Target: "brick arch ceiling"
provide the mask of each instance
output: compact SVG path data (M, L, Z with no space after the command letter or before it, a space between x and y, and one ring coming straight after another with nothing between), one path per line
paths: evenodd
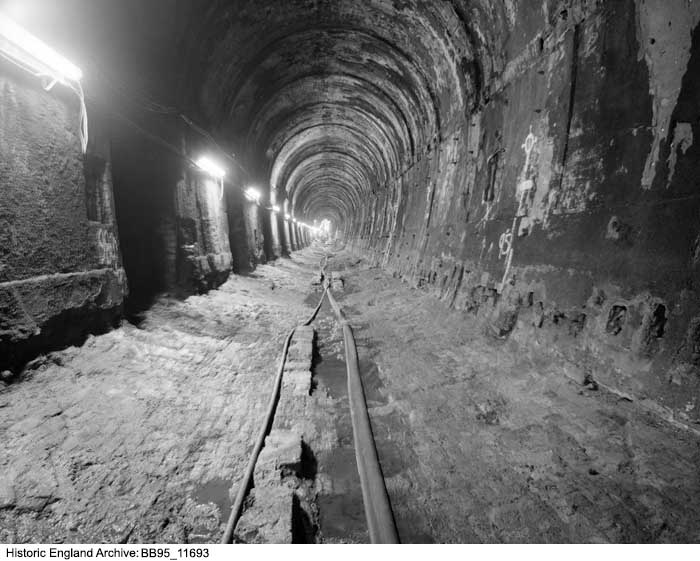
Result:
M439 141L448 123L463 117L483 101L489 81L500 63L491 55L506 26L506 0L393 0L215 0L196 16L187 32L183 96L233 146L254 172L256 179L276 189L278 201L287 198L296 217L306 220L329 218L341 227L359 215L358 209Z

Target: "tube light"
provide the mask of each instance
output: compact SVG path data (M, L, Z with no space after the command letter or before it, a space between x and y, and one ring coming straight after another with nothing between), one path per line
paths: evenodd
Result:
M34 74L48 76L55 80L64 83L71 81L76 82L80 81L83 75L80 69L16 23L0 13L0 50L7 56Z
M279 213L281 209L280 208L278 205L273 205L272 207L272 211L276 213Z
M246 189L244 193L246 197L249 201L258 203L260 200L261 195L259 191L252 187L250 187Z
M290 220L291 219L291 215L287 213L286 215L285 213L285 218L286 220Z
M218 179L223 179L226 175L225 171L209 158L204 156L198 159L196 163L197 167L203 171Z

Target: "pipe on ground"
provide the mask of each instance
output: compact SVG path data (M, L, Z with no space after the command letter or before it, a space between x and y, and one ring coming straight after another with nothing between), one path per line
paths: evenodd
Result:
M352 329L333 295L328 284L326 294L343 329L346 356L347 380L356 459L361 485L366 518L371 542L375 544L398 544L399 540L392 509L386 488L377 452L359 369L359 359Z
M325 279L326 287L318 305L309 319L301 325L307 326L311 324L320 310L326 295L343 329L346 357L347 381L353 431L355 453L361 487L366 518L371 542L375 544L399 544L399 539L377 452L359 370L359 359L352 330L330 289L330 279ZM232 544L234 531L242 512L244 501L252 484L254 470L260 453L273 422L280 395L284 368L290 344L296 329L295 327L286 338L266 415L233 505L221 543ZM322 278L326 277L326 267L328 260L327 256L321 264Z

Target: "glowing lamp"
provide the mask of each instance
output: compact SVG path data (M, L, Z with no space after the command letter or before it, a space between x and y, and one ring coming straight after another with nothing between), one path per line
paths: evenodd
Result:
M81 81L82 71L76 66L60 55L40 40L13 21L0 13L0 51L19 65L36 75L49 77L54 80L64 83Z
M207 157L202 157L197 160L196 164L199 169L218 179L222 180L226 175L225 171L209 158Z
M272 211L276 213L279 213L281 209L280 208L278 205L273 205L272 207Z
M291 219L291 215L287 213L286 215L285 213L285 218L286 220L290 220Z
M79 133L82 152L87 154L88 142L88 118L84 94L80 81L82 77L82 71L77 67L9 18L0 13L0 55L33 75L49 81L43 84L46 90L50 91L57 82L61 82L75 91L79 98L80 104L80 129Z
M247 199L252 202L259 202L261 196L260 192L256 189L252 187L250 187L246 189L244 193Z

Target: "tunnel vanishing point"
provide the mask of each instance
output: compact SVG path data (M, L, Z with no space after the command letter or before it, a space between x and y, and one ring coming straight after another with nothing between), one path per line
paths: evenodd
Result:
M40 356L84 343L89 336L109 333L128 320L136 323L165 293L179 299L208 294L239 275L255 278L256 267L288 261L313 243L330 242L373 269L384 271L418 294L430 296L496 344L546 349L574 366L582 384L599 388L692 435L700 431L700 144L700 4L692 0L126 0L26 0L14 19L82 69L82 77L51 83L5 55L0 62L0 393L22 386L26 366ZM223 181L196 163L207 155L226 172ZM12 16L17 3L4 0L0 12Z

